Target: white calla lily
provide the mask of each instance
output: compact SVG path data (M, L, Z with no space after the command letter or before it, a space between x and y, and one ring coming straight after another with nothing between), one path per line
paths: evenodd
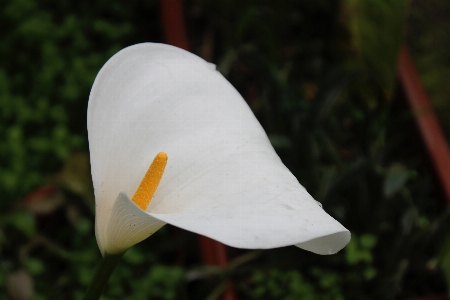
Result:
M324 211L283 164L271 145L263 129L244 100L228 81L211 64L188 52L169 45L146 43L128 47L115 54L102 68L96 78L90 96L88 110L88 128L92 176L95 190L96 208L96 237L102 255L120 253L151 235L166 223L212 238L230 246L241 248L271 248L292 245L320 254L332 254L343 248L350 241L350 232ZM145 211L129 199L135 192L154 158L160 151L168 154L168 162L156 192Z

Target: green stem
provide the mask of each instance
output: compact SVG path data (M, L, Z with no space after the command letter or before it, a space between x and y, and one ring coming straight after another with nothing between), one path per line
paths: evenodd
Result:
M106 254L102 259L96 269L90 284L83 299L84 300L98 300L100 297L107 283L110 276L114 270L118 262L124 253L118 254Z

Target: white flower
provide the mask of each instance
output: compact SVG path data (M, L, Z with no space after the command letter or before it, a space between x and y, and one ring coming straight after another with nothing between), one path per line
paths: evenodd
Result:
M90 96L88 110L88 127L92 176L95 190L96 208L96 237L101 252L113 254L122 252L151 235L166 223L212 238L230 246L241 248L271 248L292 245L320 254L332 254L343 248L350 241L350 232L324 211L283 164L271 145L263 129L244 100L228 81L216 70L215 66L188 52L169 45L146 43L125 48L112 57L102 68L96 78ZM133 196L153 159L160 151L168 154L167 167L158 170L164 173L154 196L145 212L128 198Z

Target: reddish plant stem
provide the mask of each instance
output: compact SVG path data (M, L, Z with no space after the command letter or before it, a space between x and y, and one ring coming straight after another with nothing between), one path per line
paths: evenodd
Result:
M400 80L408 102L414 114L415 119L426 148L429 154L435 170L438 176L447 201L450 202L450 152L449 147L444 135L419 76L407 47L404 45L401 50L400 54L398 71Z
M182 0L161 0L160 3L162 19L163 25L164 37L166 43L189 51L189 46L185 26L183 13L182 8Z

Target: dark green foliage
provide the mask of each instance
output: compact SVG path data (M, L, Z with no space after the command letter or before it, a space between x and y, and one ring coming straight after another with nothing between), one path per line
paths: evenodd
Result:
M55 1L14 0L0 2L0 35L2 42L0 46L0 117L2 121L0 125L0 192L6 201L2 201L1 208L10 205L11 201L45 182L45 176L59 169L62 161L74 150L87 150L86 129L86 111L88 95L94 79L100 68L113 54L125 46L142 41L160 39L158 31L153 29L145 36L146 28L156 27L158 21L155 17L157 13L155 4L146 4L139 1L129 1L112 5L107 1L79 1L75 2ZM136 19L135 10L147 11Z
M418 68L421 74L421 77L441 122L444 124L444 129L448 139L450 136L450 113L449 102L450 86L447 81L450 76L450 58L448 50L450 46L450 2L443 0L433 0L425 2L418 0L413 0L410 13L411 17L408 23L408 42L411 47L411 51Z

